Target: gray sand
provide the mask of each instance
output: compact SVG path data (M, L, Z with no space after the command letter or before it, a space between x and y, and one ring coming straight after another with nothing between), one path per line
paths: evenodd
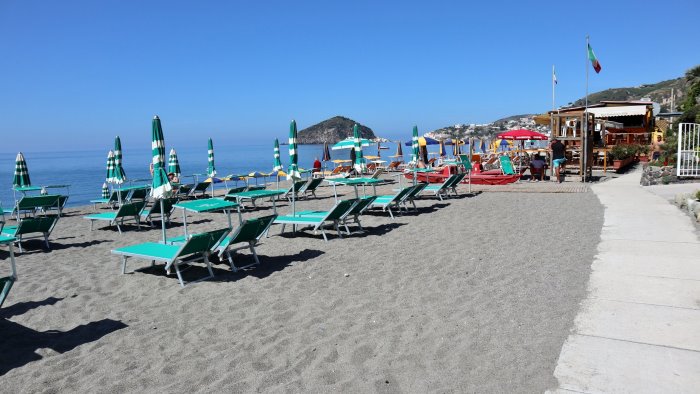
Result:
M92 392L171 391L376 392L541 392L557 385L552 372L585 291L602 224L603 208L591 192L582 193L487 193L440 202L427 196L418 202L420 214L409 213L391 221L387 214L375 213L363 217L369 233L324 243L320 235L279 236L279 225L258 249L263 266L233 275L226 264L215 264L216 279L181 288L174 275L165 277L161 266L151 270L145 260L129 260L134 274L120 275L118 258L108 253L112 248L144 241L158 241L159 229L136 231L132 227L121 236L109 229L89 230L89 222L80 217L93 209L71 210L52 236L53 251L44 253L36 240L26 244L28 251L18 257L19 278L0 314L0 367L4 392L71 391ZM331 188L323 187L318 199L298 202L299 209L328 209L333 203ZM193 215L194 229L213 229L226 225L223 214ZM169 234L182 233L179 212ZM261 209L244 215L260 216L271 210ZM247 262L253 258L246 252L237 256ZM187 274L201 274L201 268L191 268ZM396 185L379 189L386 193ZM289 213L286 203L279 211ZM0 255L7 262L5 247Z

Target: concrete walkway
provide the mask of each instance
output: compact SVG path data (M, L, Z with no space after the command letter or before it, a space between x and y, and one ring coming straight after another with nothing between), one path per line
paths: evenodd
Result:
M582 303L571 334L563 345L554 374L559 382L558 392L653 393L665 392L682 393L698 393L700 389L700 242L690 217L663 198L639 186L640 170L591 187L605 207L604 224L597 256L592 266L588 296Z

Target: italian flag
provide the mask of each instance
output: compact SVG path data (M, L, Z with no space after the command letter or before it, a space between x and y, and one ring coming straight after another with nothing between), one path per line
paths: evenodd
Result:
M602 68L591 47L589 43L588 46L588 57L591 62L594 69L596 73L600 72Z

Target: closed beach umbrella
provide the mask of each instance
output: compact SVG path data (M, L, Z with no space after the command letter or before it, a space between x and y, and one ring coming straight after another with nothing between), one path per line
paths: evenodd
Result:
M211 178L215 177L216 173L216 170L214 160L214 155L213 142L211 138L209 138L208 141L208 164L207 175ZM216 182L211 182L212 188L212 198L214 195L214 183Z
M287 176L287 180L291 180L292 184L302 178L298 168L297 135L297 128L296 123L293 119L290 125L289 140L288 150L289 148L289 158L290 162L288 167ZM295 216L295 194L297 193L292 192L292 212Z
M109 199L110 194L108 186L106 182L104 184L103 182L101 194L102 199Z
M323 161L329 161L333 160L331 158L329 147L327 142L324 143L322 162Z
M216 174L216 172L214 160L214 155L213 142L211 138L209 138L208 143L208 166L207 175L210 177L214 177Z
M151 197L155 199L160 199L161 208L161 212L164 212L164 206L163 199L169 197L172 190L172 187L168 179L165 169L165 146L163 133L160 120L158 116L154 116L152 123L152 153L153 177L151 191ZM163 243L166 243L166 237L165 220L161 219L162 229Z
M397 149L396 154L392 157L398 157L403 158L402 144L401 141L398 141L397 144Z
M107 157L106 176L105 181L108 183L113 183L114 174L115 162L114 155L112 150L111 149L108 153Z
M354 167L357 172L361 174L363 173L365 168L364 164L364 160L362 150L361 138L358 124L354 124L353 133L355 141L355 147L354 145L355 154L355 158Z
M274 165L272 171L272 172L276 174L277 185L277 189L279 189L279 179L280 173L283 169L281 162L280 155L279 143L277 138L275 139L274 148Z
M274 165L272 170L273 172L277 172L283 170L280 157L280 152L278 139L276 137L274 145Z
M169 154L168 164L168 168L167 172L170 173L174 174L175 177L179 177L181 175L181 171L177 154L174 148L171 148L171 150Z
M25 159L21 151L16 156L15 170L13 180L13 185L15 188L20 187L24 187L31 186L31 184L27 166Z
M416 163L417 163L419 159L419 155L418 132L417 126L414 126L413 129L412 142L411 147L412 145L411 162Z
M446 156L446 154L444 140L441 139L439 142L439 156L442 157Z
M115 137L114 148L115 170L115 176L123 181L119 182L122 183L126 178L125 172L123 168L122 155L122 149L119 135Z
M480 149L482 153L486 153L486 142L484 138L481 138L480 141Z

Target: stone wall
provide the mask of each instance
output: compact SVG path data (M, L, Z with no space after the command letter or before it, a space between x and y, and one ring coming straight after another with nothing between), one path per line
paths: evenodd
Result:
M645 163L644 165L640 183L643 186L647 186L652 185L673 183L677 181L676 171L675 167L669 166L651 166Z
M690 215L697 219L695 220L700 223L700 201L697 200L695 193L680 193L675 196L674 202L679 208L683 210L687 210Z

